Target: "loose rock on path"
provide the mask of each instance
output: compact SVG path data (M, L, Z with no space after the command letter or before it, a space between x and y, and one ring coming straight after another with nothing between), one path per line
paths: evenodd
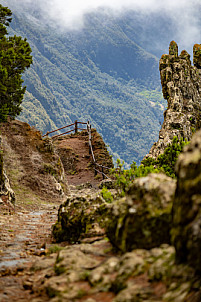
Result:
M49 205L43 204L34 209L29 210L24 208L18 208L12 216L6 213L0 215L0 301L26 301L30 300L29 296L30 294L23 286L23 282L24 278L29 271L27 271L35 260L44 254L45 254L47 248L51 241L51 226L56 221L57 213L57 207L54 205Z

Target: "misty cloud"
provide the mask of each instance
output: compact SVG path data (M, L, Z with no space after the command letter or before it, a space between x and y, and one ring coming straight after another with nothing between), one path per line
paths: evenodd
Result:
M181 46L187 49L192 48L192 44L200 42L201 35L200 34L200 17L201 7L200 0L167 0L165 1L157 0L101 0L29 0L6 0L1 3L17 10L29 8L29 10L37 8L42 11L45 19L55 23L62 28L69 29L81 29L84 25L84 14L95 11L100 8L109 8L113 15L119 16L126 11L133 10L146 16L147 15L159 13L160 14L168 15L169 17L175 25L175 37L174 37Z

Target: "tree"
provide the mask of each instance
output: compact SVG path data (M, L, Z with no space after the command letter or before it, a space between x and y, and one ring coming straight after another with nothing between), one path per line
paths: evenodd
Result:
M21 105L26 88L22 86L23 82L21 77L23 72L30 66L32 62L31 49L27 40L19 36L9 37L7 35L7 30L6 26L8 26L12 19L11 17L12 13L7 7L3 7L0 3L0 121L5 121L9 115L12 119L19 115L22 110L20 106Z

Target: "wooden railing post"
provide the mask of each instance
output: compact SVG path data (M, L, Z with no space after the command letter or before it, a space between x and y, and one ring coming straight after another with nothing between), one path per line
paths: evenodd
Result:
M76 119L75 124L75 135L78 131L78 124Z
M92 149L91 134L91 126L88 120L87 124L87 128L89 139L89 155L93 154L92 153Z
M89 133L90 124L88 120L87 123L87 132Z

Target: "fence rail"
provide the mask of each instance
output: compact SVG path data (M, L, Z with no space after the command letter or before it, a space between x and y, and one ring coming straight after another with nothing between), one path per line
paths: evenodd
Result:
M66 132L62 133L52 136L52 139L59 137L72 132L78 133L78 130L87 130L89 138L88 142L89 144L89 153L92 157L92 163L94 167L94 171L95 177L97 174L101 174L104 180L105 178L109 179L109 178L104 172L105 169L108 170L112 169L106 166L102 165L101 165L97 163L95 158L93 149L92 142L91 126L89 122L79 122L76 120L75 122L71 124L54 130L46 133L43 137L48 136L48 135L64 129L69 127L74 126L74 128ZM86 129L78 127L78 124L85 125L86 125Z
M105 178L109 179L109 177L104 173L104 169L111 169L108 167L104 166L97 163L96 162L96 161L93 150L92 143L91 126L89 122L87 122L87 129L89 137L89 152L92 156L94 168L95 177L99 172L100 175L101 173L104 180ZM97 169L97 167L102 169L101 170L101 171Z
M74 129L72 129L66 132L56 135L52 136L52 138L55 138L69 133L74 131L76 134L78 131L79 130L86 130L82 128L80 128L79 129L78 124L88 125L87 124L86 122L79 122L76 120L75 122L69 125L62 127L46 133L47 134L43 135L43 137L48 136L48 135L56 132L69 127L74 126Z

